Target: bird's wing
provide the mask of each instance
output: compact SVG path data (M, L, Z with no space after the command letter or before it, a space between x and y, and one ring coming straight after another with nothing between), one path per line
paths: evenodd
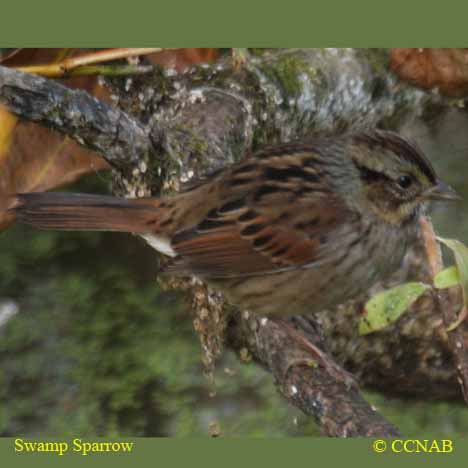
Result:
M326 261L338 239L343 234L351 215L343 201L323 188L323 180L312 172L305 174L302 167L285 164L283 169L264 167L259 170L257 165L251 168L252 174L248 177L249 169L239 170L224 181L227 197L222 197L218 207L212 209L197 226L178 232L172 240L172 247L178 256L163 270L175 274L193 273L205 277L233 277L272 273L309 266L319 262ZM250 186L236 192L234 184L239 186L243 183ZM259 176L264 177L259 183Z

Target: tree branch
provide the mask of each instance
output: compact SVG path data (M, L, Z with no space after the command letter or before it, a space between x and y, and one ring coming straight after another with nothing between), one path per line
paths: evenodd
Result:
M44 126L52 128L72 138L83 146L101 153L109 163L122 169L138 163L148 155L151 145L147 131L141 123L124 112L98 100L84 91L71 89L51 80L35 75L0 66L0 102L19 117L39 123Z
M352 437L365 436L394 437L399 435L398 429L389 422L364 400L356 383L349 374L338 366L328 354L322 352L317 360L316 354L310 352L310 346L326 349L324 340L311 321L303 317L292 319L299 331L291 332L290 327L281 320L251 317L243 320L238 320L229 329L229 345L239 351L245 347L251 352L258 363L272 372L278 389L285 399L305 413L314 417L324 435L336 437Z

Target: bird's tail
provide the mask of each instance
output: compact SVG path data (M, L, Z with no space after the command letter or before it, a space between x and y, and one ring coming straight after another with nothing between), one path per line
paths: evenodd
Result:
M160 213L158 209L159 202L154 199L127 199L109 196L74 193L42 192L44 193L28 193L14 195L9 212L13 214L17 221L43 229L74 230L119 231L124 232L145 233L152 232L160 219Z

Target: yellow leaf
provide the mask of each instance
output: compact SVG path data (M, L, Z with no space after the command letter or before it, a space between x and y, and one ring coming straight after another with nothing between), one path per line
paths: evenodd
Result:
M446 268L438 273L434 278L434 286L439 289L444 289L456 286L460 284L460 278L458 273L458 269L455 265L450 267Z

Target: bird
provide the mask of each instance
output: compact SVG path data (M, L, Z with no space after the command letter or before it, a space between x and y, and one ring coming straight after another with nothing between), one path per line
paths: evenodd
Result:
M431 164L417 144L393 132L375 129L345 134L310 138L306 140L267 146L171 195L130 199L104 195L49 192L15 194L10 210L19 222L45 229L117 231L135 233L169 259L160 272L180 276L196 276L224 295L234 305L258 315L285 317L298 314L308 314L332 308L362 294L378 281L382 281L398 269L406 252L417 237L419 218L431 200L454 200L459 198L455 191L439 178Z

